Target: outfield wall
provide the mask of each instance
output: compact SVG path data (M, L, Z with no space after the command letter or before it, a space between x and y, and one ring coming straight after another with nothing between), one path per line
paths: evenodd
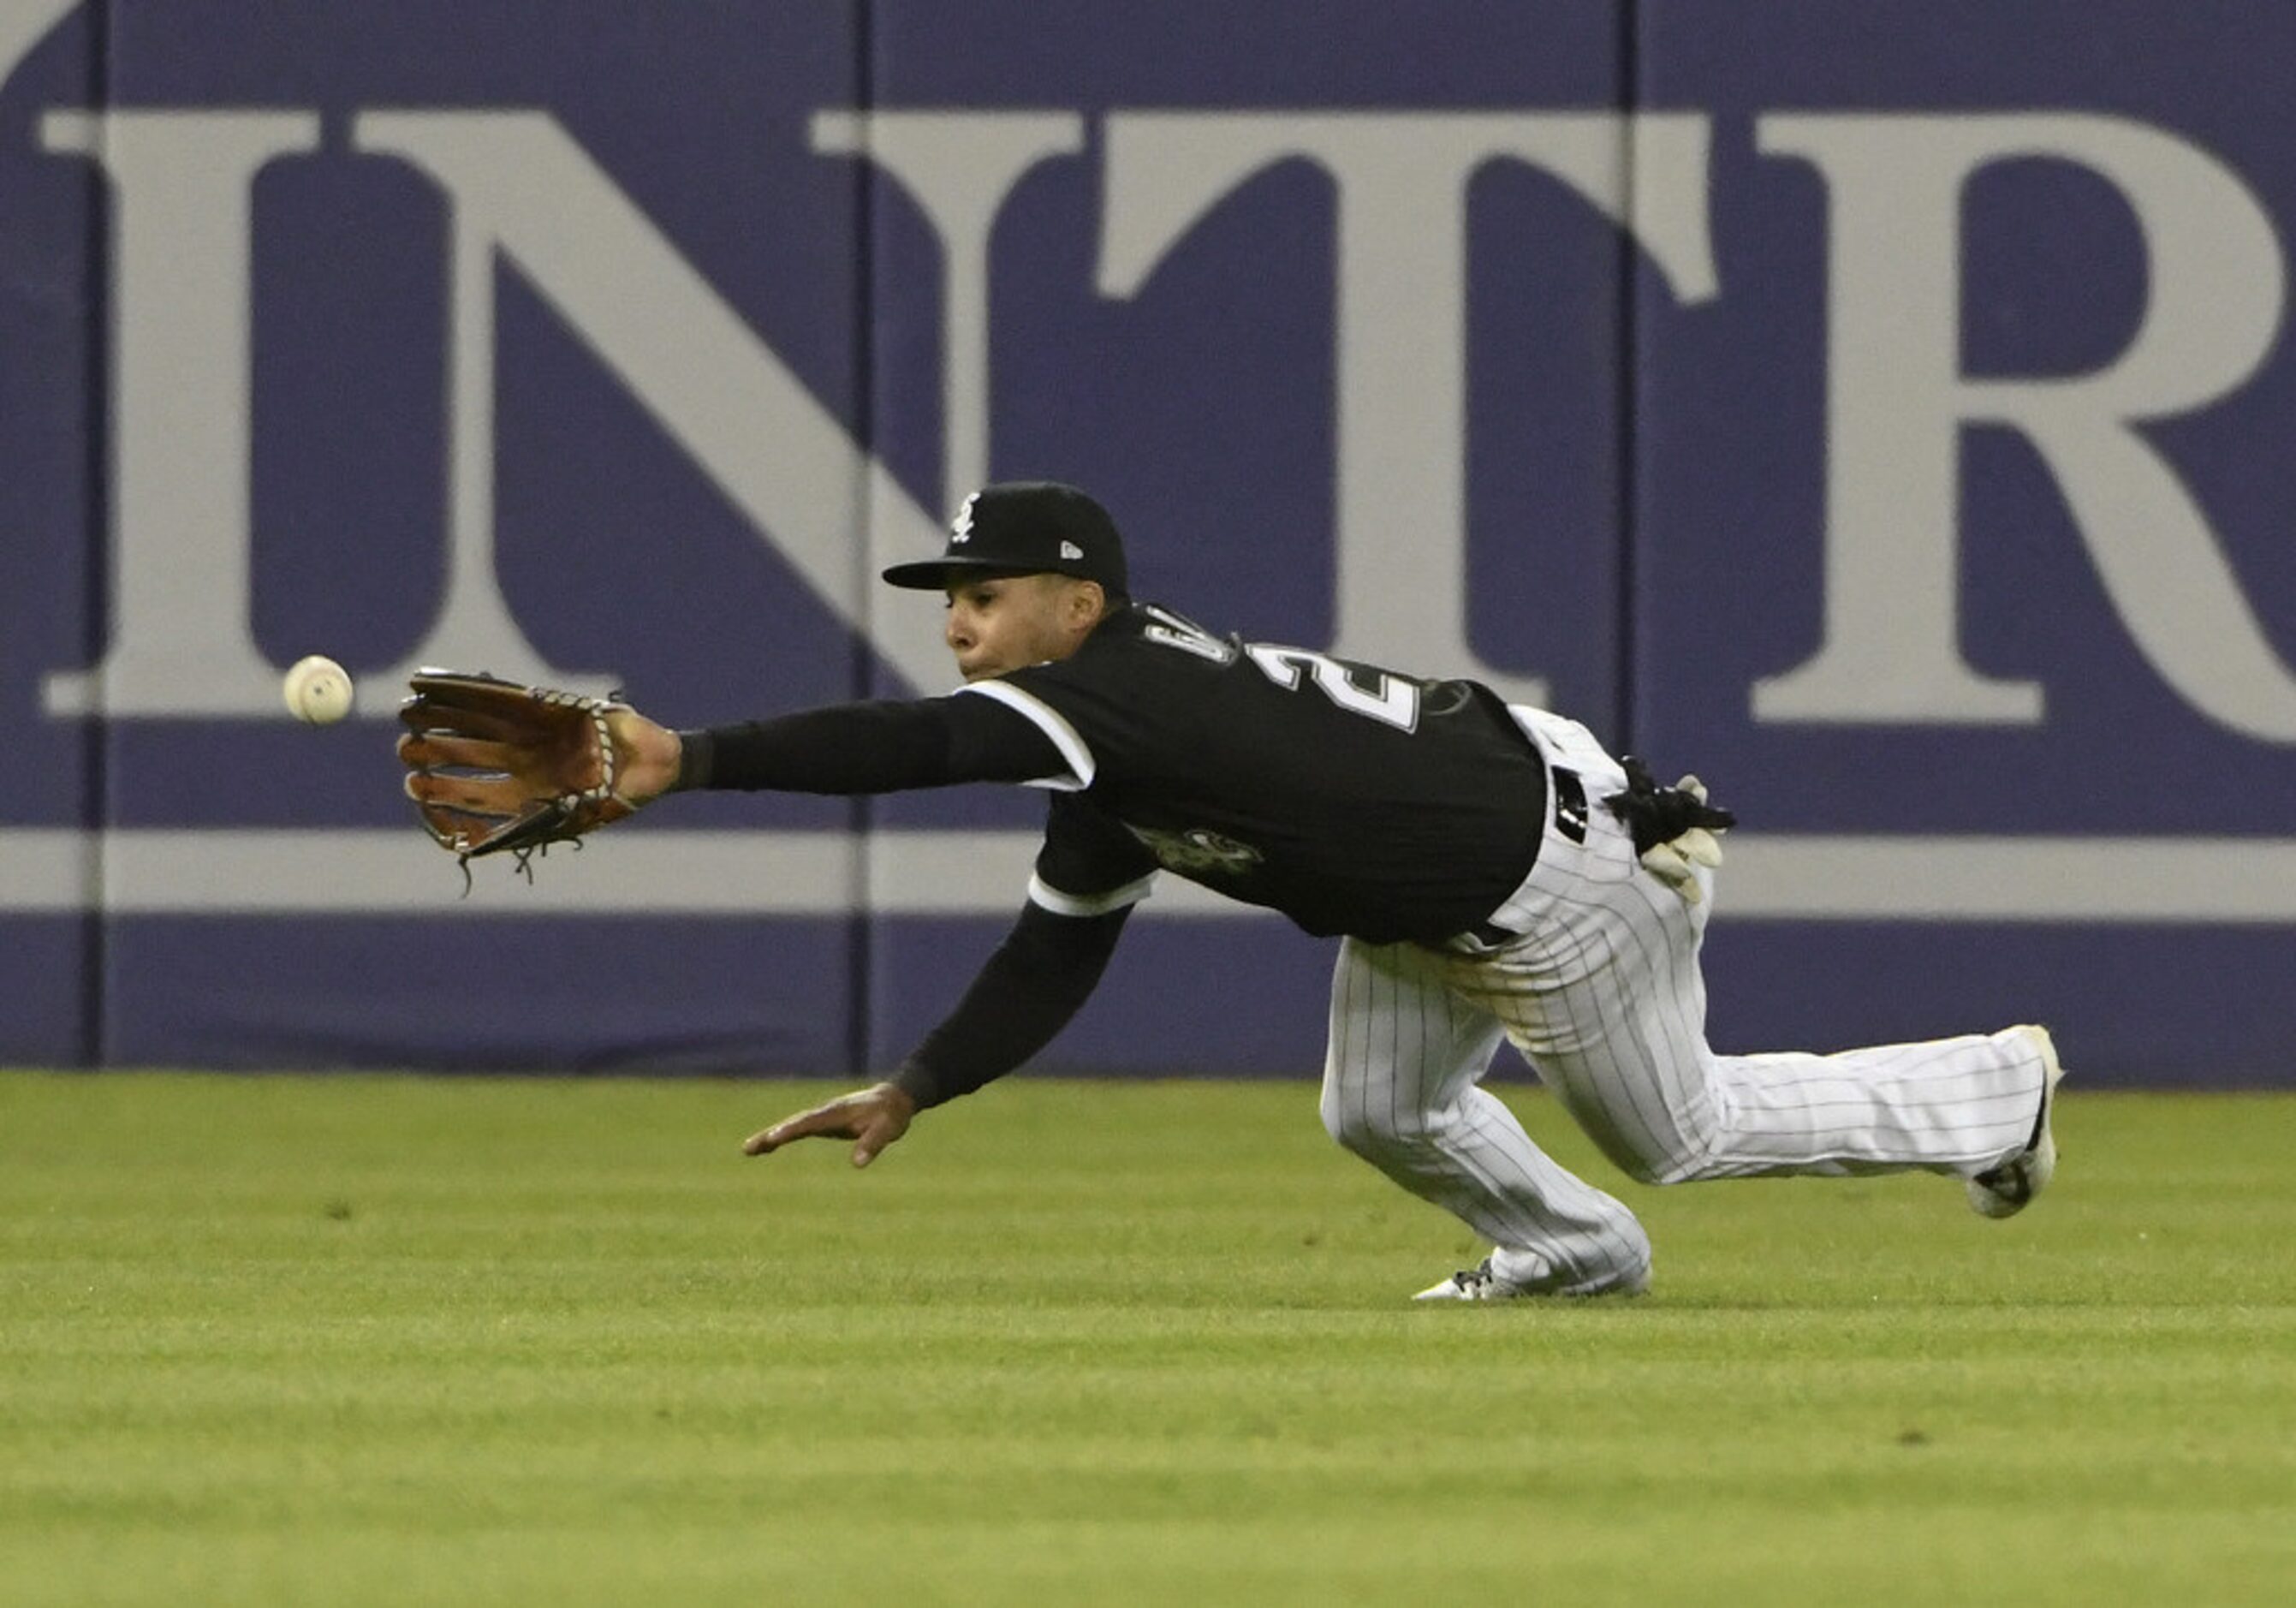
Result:
M2045 1019L2095 1082L2289 1086L2296 1021L2296 364L2285 340L2287 229L2296 218L2296 7L2124 0L1434 4L593 4L0 2L0 1061L52 1063L855 1071L889 1064L947 1005L1020 902L1040 800L1015 791L880 802L682 798L521 882L488 866L472 890L414 828L390 752L394 684L420 661L606 687L680 725L952 684L933 599L873 585L882 564L935 550L942 515L981 478L1054 475L1094 488L1128 532L1139 590L1221 628L1493 682L1570 711L1667 772L1694 767L1742 814L1710 954L1713 1038L1726 1048L1822 1047ZM1167 881L1048 1069L1315 1074L1329 947ZM363 676L357 718L316 732L283 716L279 669L317 650Z

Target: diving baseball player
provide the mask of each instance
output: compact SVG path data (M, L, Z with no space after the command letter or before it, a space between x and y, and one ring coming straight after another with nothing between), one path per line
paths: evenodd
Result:
M2048 1183L2056 1163L2050 1111L2061 1067L2041 1027L1831 1054L1717 1054L1706 1043L1700 957L1720 831L1732 822L1692 779L1663 789L1571 720L1504 701L1472 680L1427 680L1301 649L1221 637L1165 609L1129 600L1122 543L1106 512L1079 490L1049 482L988 486L965 502L941 556L886 570L892 585L947 593L946 638L966 684L950 696L827 707L750 724L675 733L621 707L610 711L615 800L635 807L670 790L741 788L855 795L978 781L1027 784L1048 792L1046 833L1018 921L958 1004L889 1079L786 1119L746 1141L753 1156L807 1136L846 1137L865 1166L930 1108L980 1088L1043 1048L1091 995L1134 907L1167 871L1339 939L1322 1096L1323 1120L1338 1142L1493 1243L1488 1259L1420 1292L1424 1300L1641 1292L1651 1280L1652 1246L1632 1210L1546 1156L1481 1081L1502 1038L1509 1038L1611 1162L1644 1184L1768 1175L1927 1170L1962 1178L1974 1209L1994 1218L2015 1213ZM426 811L499 816L520 768L499 726L474 732L436 712L408 718L409 790Z

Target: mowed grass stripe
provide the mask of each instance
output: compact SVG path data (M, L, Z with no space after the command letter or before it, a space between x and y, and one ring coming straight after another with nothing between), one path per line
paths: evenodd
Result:
M1623 1182L1535 1091L1505 1089L1544 1144L1643 1211L1660 1246L1658 1290L1644 1300L1427 1310L1403 1296L1482 1249L1328 1143L1308 1084L1008 1082L935 1114L862 1176L829 1143L750 1161L740 1137L829 1087L800 1084L0 1073L0 1602L1410 1602L1468 1590L1550 1602L1763 1602L1816 1592L1911 1604L2013 1589L2023 1602L2284 1601L2296 1560L2296 1098L2067 1095L2061 1185L2023 1218L1983 1223L1937 1177L1731 1183L1658 1192Z

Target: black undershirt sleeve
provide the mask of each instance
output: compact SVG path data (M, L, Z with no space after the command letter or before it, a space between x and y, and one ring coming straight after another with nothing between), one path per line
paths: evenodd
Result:
M958 695L910 701L874 701L824 707L758 722L681 731L681 771L674 790L766 790L827 794L872 794L974 782L1024 782L1068 774L1068 763L1044 732L1026 717L990 697Z
M682 731L681 772L675 790L767 790L828 794L870 794L972 782L1022 782L1070 775L1070 762L1033 721L994 698L960 695L913 701L876 701L820 708L764 721ZM950 1014L903 1064L892 1079L924 1109L972 1092L1021 1064L1045 1046L1075 1014L1097 985L1129 913L1129 906L1095 916L1063 916L1030 903Z
M950 1015L927 1037L891 1079L924 1109L974 1091L1016 1067L1043 1048L1070 1020L1096 987L1123 928L1130 906L1095 916L1062 916L1029 903Z

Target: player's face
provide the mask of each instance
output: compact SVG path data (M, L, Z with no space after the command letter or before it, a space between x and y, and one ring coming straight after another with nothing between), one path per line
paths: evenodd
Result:
M950 586L944 637L966 680L976 680L1071 655L1100 616L1100 588L1061 576L1046 574L961 580Z

